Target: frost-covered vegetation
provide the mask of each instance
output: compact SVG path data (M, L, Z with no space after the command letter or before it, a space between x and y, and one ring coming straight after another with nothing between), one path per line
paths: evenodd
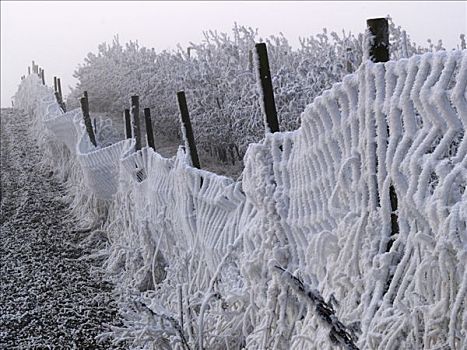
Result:
M107 236L95 253L116 284L125 325L106 335L117 341L125 341L134 349L389 349L465 349L467 345L467 137L467 50L431 52L379 64L364 60L358 69L305 106L299 130L269 134L258 143L250 145L244 159L245 167L240 182L193 168L181 147L176 157L166 159L147 147L135 153L133 139L92 147L85 130L79 108L63 114L50 91L33 74L23 81L15 98L16 105L30 112L35 122L34 131L44 155L44 163L53 168L56 176L66 181L70 205L74 214L93 229L96 237ZM97 124L97 137L100 141L111 125L101 118Z
M132 42L122 45L117 36L110 45L105 43L100 45L97 53L89 53L83 64L79 66L74 75L80 81L67 101L70 106L77 106L77 99L85 90L89 93L91 110L110 113L114 119L120 120L124 108L128 108L131 94L139 94L143 107L151 107L155 121L155 129L158 137L164 136L175 139L179 136L179 114L175 91L185 90L188 102L198 148L201 152L216 156L223 162L242 159L249 143L259 141L265 135L254 68L254 44L262 40L255 29L234 25L231 35L206 30L202 43L191 43L187 49L180 47L174 51L156 52ZM349 73L354 72L362 62L364 47L363 34L337 33L324 31L320 34L301 39L299 48L294 49L282 34L264 39L267 44L276 103L281 131L298 129L300 122L300 116L306 105ZM410 40L402 29L390 21L391 59L409 57L416 53L422 53L442 49L442 44L433 45L430 41L427 47L418 47Z

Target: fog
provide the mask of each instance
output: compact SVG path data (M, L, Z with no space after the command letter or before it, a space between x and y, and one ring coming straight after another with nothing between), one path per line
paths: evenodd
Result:
M88 52L96 52L98 44L111 41L115 34L119 34L120 42L124 43L130 40L138 40L141 45L154 48L158 51L176 48L178 42L185 47L190 42L200 42L203 38L202 31L208 29L229 32L235 22L256 28L263 37L281 32L296 46L299 36L309 36L319 32L325 27L329 30L340 31L344 29L356 33L364 31L366 18L390 15L396 24L402 26L413 40L424 46L429 37L436 43L440 38L447 49L456 48L460 43L459 34L467 32L467 2L350 2L267 2L239 2L235 1L221 2L137 2L83 1L19 2L1 1L1 107L9 107L22 75L27 74L27 68L33 60L45 70L46 83L50 85L55 75L61 77L65 95L77 81L72 76L78 64L83 63Z

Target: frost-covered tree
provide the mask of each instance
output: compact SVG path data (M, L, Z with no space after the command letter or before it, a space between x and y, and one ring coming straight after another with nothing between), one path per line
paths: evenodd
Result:
M325 90L359 67L363 59L364 35L360 34L329 32L325 29L317 35L300 39L300 46L294 50L282 33L261 40L256 29L235 24L230 35L210 30L203 33L204 39L199 43L192 43L185 49L179 45L176 50L156 52L131 41L123 46L116 36L111 44L102 43L98 48L97 54L89 53L74 75L79 82L67 102L72 106L77 104L77 97L85 90L89 92L91 109L102 112L108 112L120 122L123 109L128 107L130 96L134 94L140 95L141 105L152 109L156 133L175 139L179 137L179 115L175 92L179 90L185 90L198 146L201 151L216 156L223 161L234 161L242 158L249 143L257 141L263 137L264 129L255 72L254 44L263 41L267 43L276 103L281 131L294 130L299 126L301 113L306 105L310 103ZM389 17L390 29L391 59L397 59L419 53L443 49L441 41L435 46L429 39L427 48L417 46L400 26L396 26Z

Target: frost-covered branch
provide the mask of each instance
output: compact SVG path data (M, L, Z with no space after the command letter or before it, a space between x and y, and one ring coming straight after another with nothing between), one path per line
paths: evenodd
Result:
M325 302L323 298L317 290L312 289L306 285L297 277L293 275L288 271L278 266L273 266L282 272L281 276L283 281L287 283L302 299L314 306L315 311L321 320L330 328L329 336L332 341L341 345L350 350L358 350L358 348L355 344L350 331L337 317L331 304Z

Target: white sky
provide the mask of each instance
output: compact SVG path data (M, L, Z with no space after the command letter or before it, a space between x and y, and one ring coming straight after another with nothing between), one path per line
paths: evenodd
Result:
M406 29L411 39L423 46L429 37L435 42L442 38L445 48L455 48L460 43L459 34L467 32L467 1L433 1L395 2L347 1L343 2L297 1L215 1L129 2L123 1L38 1L26 2L1 1L1 107L8 107L23 74L27 74L27 68L33 60L45 69L46 82L51 85L54 75L61 77L64 93L69 92L68 87L77 84L72 75L78 64L83 62L88 52L96 52L99 43L112 41L113 36L118 33L122 44L130 40L138 40L140 44L158 50L174 48L178 42L185 47L189 41L198 42L202 40L202 31L209 29L227 32L231 30L235 21L240 24L258 28L262 37L283 32L293 45L299 42L297 38L318 33L325 27L330 30L339 31L343 29L357 33L364 30L366 18L391 16L396 24Z

